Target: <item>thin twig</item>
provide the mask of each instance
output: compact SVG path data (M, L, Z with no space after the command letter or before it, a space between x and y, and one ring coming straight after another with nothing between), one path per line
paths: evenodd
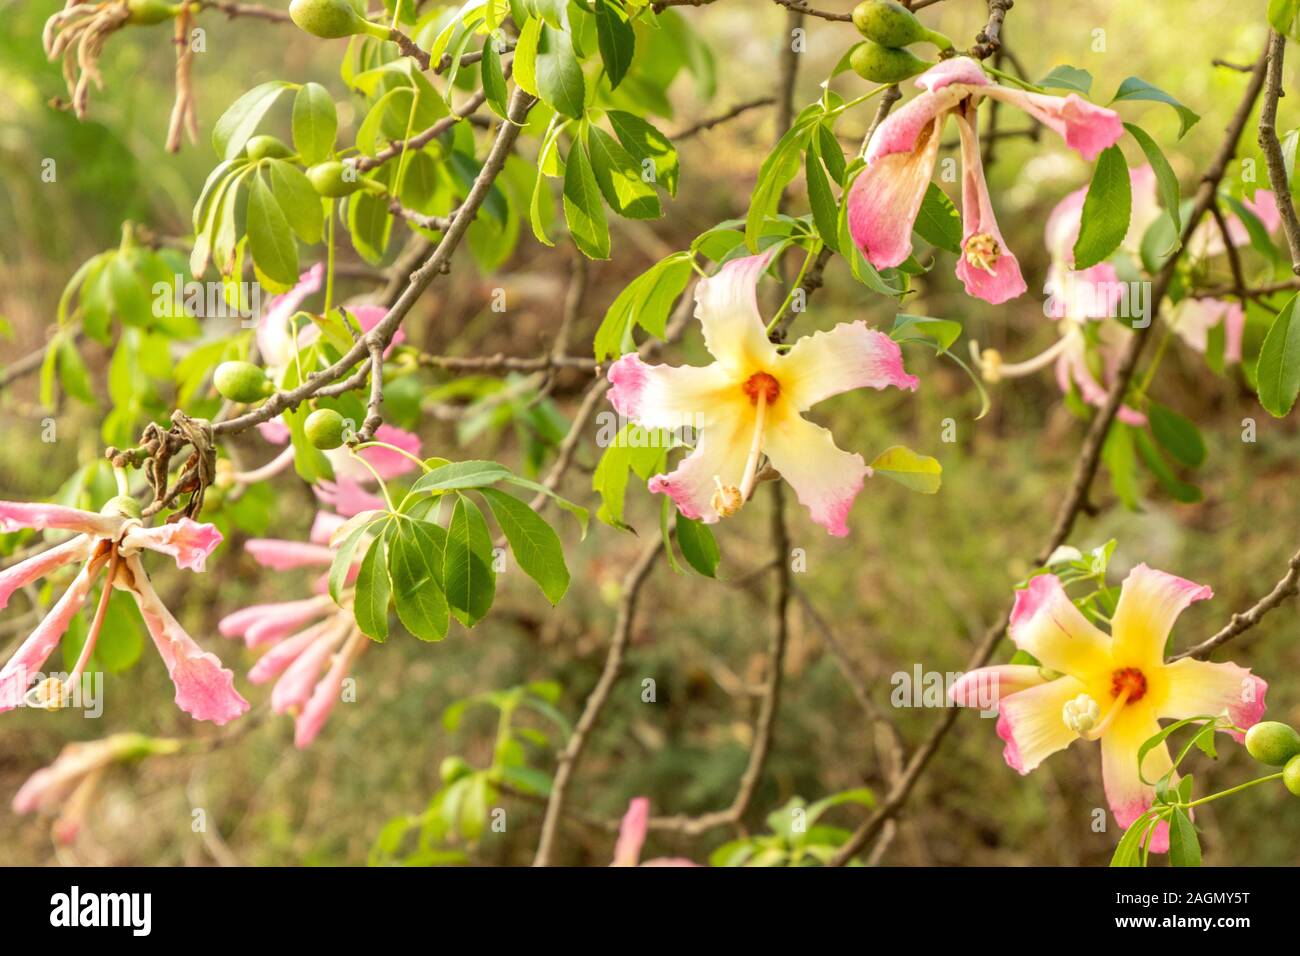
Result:
M701 121L672 134L669 138L675 143L688 139L738 117L751 110L770 105L775 102L775 98L770 96L764 96L742 103L719 115Z
M1284 95L1282 88L1286 38L1273 29L1269 32L1267 79L1258 127L1258 142L1264 155L1273 192L1276 198L1292 261L1292 271L1300 275L1300 222L1291 193L1280 143L1276 131L1277 110L1279 98Z
M1173 656L1173 660L1189 657L1204 659L1219 647L1253 627L1270 611L1277 607L1284 601L1300 592L1300 550L1289 560L1287 572L1267 595L1246 611L1233 614L1226 626L1205 641Z

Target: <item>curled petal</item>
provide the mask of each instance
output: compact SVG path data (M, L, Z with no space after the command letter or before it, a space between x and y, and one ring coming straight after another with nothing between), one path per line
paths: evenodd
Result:
M1110 638L1089 622L1072 602L1055 575L1044 574L1033 577L1025 588L1017 591L1008 631L1010 637L1019 648L1034 656L1044 667L1084 680L1107 668L1110 661Z
M251 539L245 543L246 550L258 563L276 570L287 570L301 567L316 566L328 567L332 563L334 554L333 550L322 545L278 539Z
M921 137L933 138L942 131L943 117L968 95L968 90L962 89L941 90L924 92L886 118L871 137L865 155L868 166L873 166L886 157L899 154L915 154L928 148L937 151L937 145L932 145Z
M206 559L224 538L212 524L195 522L187 517L177 521L150 528L134 526L123 536L122 545L125 549L147 548L173 557L179 568L202 572Z
M676 430L705 427L717 421L718 411L747 400L738 382L718 362L704 367L684 366L648 365L635 353L627 353L609 368L608 376L612 385L608 392L609 400L619 414L648 429Z
M981 94L1022 109L1039 122L1061 135L1067 145L1088 161L1094 160L1103 150L1116 143L1124 133L1122 120L1115 111L1095 105L1073 93L1063 97L1035 93L993 84L980 89Z
M950 686L948 693L949 699L958 706L976 707L982 710L996 708L1002 700L1020 691L1046 683L1042 668L1030 665L1009 665L988 666L965 673Z
M120 530L125 520L119 516L110 516L59 505L27 502L0 501L0 533L7 533L22 529L42 530L47 529L69 530L100 537L114 537Z
M1120 827L1126 829L1151 806L1154 800L1154 787L1142 782L1142 777L1152 781L1158 780L1173 767L1167 744L1163 741L1144 755L1139 776L1138 756L1141 745L1160 732L1160 725L1148 707L1140 705L1131 705L1124 708L1101 739L1104 787L1108 803ZM1152 852L1167 853L1169 844L1168 823L1163 820L1153 832L1149 846ZM1177 784L1178 775L1174 774L1172 783Z
M766 432L764 450L772 465L794 489L799 501L809 510L812 520L826 528L834 536L848 535L847 515L870 470L860 455L839 450L830 431L793 414L776 417Z
M960 84L964 86L987 86L993 84L979 63L971 57L960 56L941 61L917 77L914 84L919 88L931 91L938 91L951 84Z
M765 326L757 305L757 284L772 257L770 253L730 260L716 274L697 283L695 292L696 304L695 314L702 324L706 347L722 367L737 375L769 365L777 353L775 347L768 339Z
M203 651L174 618L153 589L137 554L124 557L130 580L121 575L114 581L115 585L129 591L135 597L147 628L161 656L176 689L175 702L179 708L197 720L208 720L220 725L248 711L249 704L234 688L233 673L212 653Z
M1111 626L1116 655L1155 665L1163 663L1165 644L1177 617L1192 603L1213 597L1213 589L1140 564L1132 569L1123 583Z
M1232 662L1215 663L1185 658L1166 666L1163 673L1168 682L1167 698L1160 717L1176 720L1208 714L1217 715L1226 710L1233 724L1246 730L1261 719L1265 710L1265 697L1268 687L1264 680ZM1245 735L1232 730L1232 736L1241 742Z
M917 149L884 155L874 160L857 177L851 186L847 203L847 218L851 237L866 259L878 269L900 265L912 253L911 237L913 226L930 183L937 156L943 119L942 115L918 132Z
M103 565L103 559L92 559L82 569L72 583L26 640L0 670L0 713L18 707L33 676L39 672L70 625L71 620L82 607L95 579Z
M1046 757L1069 746L1079 736L1061 719L1065 703L1086 691L1085 685L1079 680L1066 676L1005 696L999 704L997 734L1005 741L1004 758L1008 765L1023 775L1035 769Z
M9 599L15 591L49 574L53 571L73 561L82 561L88 558L95 544L95 539L87 535L79 535L67 541L41 552L0 571L0 609L6 608Z
M716 522L720 517L712 502L716 488L715 477L725 485L738 487L741 482L749 449L752 423L740 418L720 422L700 432L693 451L680 461L673 472L650 477L647 489L652 493L663 493L672 498L678 510L688 518L710 523Z
M785 396L800 413L828 397L857 388L871 388L882 390L890 386L915 391L919 380L905 371L900 346L888 336L870 328L862 321L837 325L829 331L820 331L798 340L790 351L779 358L774 370Z
M294 339L290 328L290 321L306 298L320 289L324 273L323 264L317 263L301 275L298 283L289 291L271 299L258 323L256 337L259 354L264 362L272 368L283 368L291 362L296 351ZM305 343L307 339L305 334L300 341Z
M977 132L966 116L959 112L954 114L960 135L963 170L962 191L963 221L963 251L957 262L956 274L963 283L967 293L996 305L1021 295L1027 288L1015 255L1009 250L996 221L983 170ZM987 261L978 263L982 255Z

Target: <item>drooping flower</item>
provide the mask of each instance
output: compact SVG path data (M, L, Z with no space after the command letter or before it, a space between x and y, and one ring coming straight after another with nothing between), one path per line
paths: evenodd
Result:
M694 450L670 473L651 477L648 490L669 495L684 516L710 523L739 511L755 489L762 455L789 482L814 521L838 537L848 534L847 515L870 470L860 455L839 450L829 430L810 422L801 414L824 399L851 389L896 387L915 390L919 381L905 372L898 344L859 320L802 338L785 354L769 341L757 304L756 286L771 257L765 254L728 261L717 274L696 284L696 310L713 363L704 367L648 365L633 352L622 357L609 369L609 399L619 413L647 429L699 429Z
M1225 713L1237 729L1230 732L1240 741L1243 731L1259 721L1265 709L1266 682L1234 663L1211 663L1188 658L1166 663L1163 652L1177 616L1193 602L1212 597L1212 589L1139 564L1124 581L1109 635L1095 627L1070 600L1056 575L1039 575L1017 594L1008 633L1018 648L1034 656L1044 669L1017 667L1011 693L998 693L997 734L1005 741L1004 760L1022 775L1031 772L1047 757L1079 739L1100 740L1106 798L1119 825L1126 828L1153 804L1154 788L1142 780L1157 781L1173 766L1167 746L1163 741L1144 756L1139 776L1139 748L1160 730L1159 721ZM963 676L949 691L954 702L968 704L977 699L979 689L1000 678L1005 667L980 668ZM1157 853L1168 850L1168 824L1162 822L1153 835L1150 848Z
M90 802L104 771L113 764L133 761L149 755L175 753L180 747L180 741L152 738L136 733L119 733L96 741L67 744L53 763L35 772L16 793L12 802L13 812L21 814L36 812L58 814L53 828L55 839L65 845L74 842L86 818Z
M641 862L640 853L646 837L649 813L649 799L644 797L638 797L631 800L627 811L621 822L619 836L615 847L614 858L610 865L618 867L695 867L699 865L686 858L657 858Z
M276 680L270 700L275 713L292 713L295 719L295 746L305 748L316 738L337 701L351 666L370 642L355 624L352 607L354 590L346 586L337 605L326 591L325 580L317 580L311 597L290 601L249 606L224 617L217 625L226 637L242 637L248 647L271 646L249 671L248 678L254 685ZM272 539L252 539L245 545L248 551L260 564L278 570L306 567L328 568L332 563L339 534L347 535L346 521L338 515L320 511L314 522L309 542ZM350 577L354 577L359 561L351 569Z
M248 704L233 687L233 675L213 653L203 651L172 616L154 590L140 560L140 550L148 549L172 556L179 568L202 572L206 558L223 538L214 526L185 519L148 529L131 513L133 503L116 498L100 514L57 505L0 501L0 531L57 529L78 532L71 539L0 572L0 608L4 608L13 592L71 562L85 562L79 574L29 637L0 670L0 713L25 704L54 710L65 705L81 679L102 629L112 587L129 592L139 607L148 630L176 688L176 705L194 718L222 724L246 712ZM102 594L78 661L64 680L52 676L29 688L88 597L97 578L107 568Z
M1058 97L1005 87L991 81L977 62L965 56L942 61L915 80L922 93L879 125L866 150L867 167L853 183L848 200L849 227L855 242L872 265L882 268L900 265L911 253L911 232L933 174L944 126L950 114L956 121L961 145L963 230L961 256L955 269L969 294L998 305L1027 290L1016 257L1010 252L996 221L984 174L975 121L975 108L983 96L1016 106L1063 137L1068 145L1089 161L1120 138L1124 127L1115 111L1093 105L1076 94Z

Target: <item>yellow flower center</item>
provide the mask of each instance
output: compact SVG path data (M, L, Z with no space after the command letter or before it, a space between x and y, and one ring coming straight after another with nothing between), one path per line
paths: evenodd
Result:
M1001 256L1000 246L997 240L991 233L977 233L969 237L964 244L964 254L966 259L971 265L984 270L991 275L996 275L995 267Z
M781 390L780 382L768 372L760 371L750 375L742 385L742 390L756 408L753 435L741 482L739 487L724 483L718 475L714 476L716 489L711 499L711 505L720 517L728 517L739 511L752 495L757 479L759 462L762 452L768 407L779 397Z
M781 391L780 382L773 376L766 372L761 371L753 374L742 384L742 389L753 404L757 405L760 397L769 405L775 402Z
M1117 698L1127 690L1127 701L1131 703L1139 701L1146 694L1147 688L1147 679L1140 669L1132 667L1126 667L1114 671L1112 675L1112 697Z

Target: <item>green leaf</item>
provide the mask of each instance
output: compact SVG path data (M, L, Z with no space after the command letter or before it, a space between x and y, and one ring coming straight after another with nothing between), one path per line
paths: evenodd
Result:
M1089 94L1093 80L1092 76L1088 70L1068 65L1062 65L1054 68L1035 84L1041 87L1071 90L1085 95Z
M1153 811L1148 810L1136 819L1127 829L1120 840L1109 864L1110 867L1136 867L1141 865L1141 858L1140 851L1143 838L1155 819Z
M338 128L338 121L334 101L325 87L315 82L308 82L299 89L295 97L292 114L292 137L300 162L308 166L327 160L332 156Z
M758 239L765 221L776 209L777 203L785 189L799 171L803 152L809 141L814 128L806 122L797 122L783 136L761 165L750 201L745 227L746 243L751 251L759 252Z
M1118 248L1128 230L1131 208L1131 193L1129 172L1122 153L1117 146L1112 146L1101 152L1084 203L1079 235L1074 247L1074 270L1083 270L1102 262Z
M322 241L324 229L324 217L321 197L315 192L305 174L295 166L282 160L274 159L268 162L272 191L276 201L292 229L304 243L313 244Z
M353 245L365 260L373 264L380 262L384 257L391 239L393 216L389 208L389 200L384 196L377 196L364 189L353 194L348 201L348 228Z
M595 17L599 49L612 89L617 88L631 65L635 46L635 33L624 10L612 0L597 0L595 7Z
M638 163L615 139L597 127L585 124L583 132L583 143L588 151L596 181L606 202L619 214L629 219L653 219L662 216L662 211L658 195L653 185L643 181Z
M916 220L913 226L915 233L928 243L936 247L955 254L961 254L962 225L960 214L952 201L940 187L931 181L924 197Z
M374 539L361 564L355 585L354 615L358 628L369 637L380 642L386 640L388 633L388 611L390 592L390 582L387 567L385 541L383 535Z
M1175 500L1185 503L1194 503L1201 500L1202 496L1200 489L1194 485L1183 481L1176 476L1147 432L1143 430L1135 430L1133 435L1139 455L1161 485Z
M507 87L495 36L489 36L484 43L480 65L481 83L488 105L498 116L505 118L507 114Z
M1169 849L1171 865L1177 867L1201 867L1201 852L1198 837L1194 826L1186 810L1178 807L1170 817Z
M818 154L834 182L838 185L842 184L846 173L847 167L842 148L835 136L833 128L833 120L827 120L818 125L816 142Z
M1204 462L1206 450L1203 438L1194 423L1165 406L1151 400L1148 409L1148 415L1153 435L1162 447L1181 463L1193 468L1198 467Z
M668 191L669 195L676 195L679 173L678 153L668 138L649 122L634 114L618 110L609 110L606 116L619 141L641 166L643 171L648 171L654 180Z
M1139 510L1139 497L1136 478L1136 458L1134 449L1133 430L1130 426L1116 422L1110 428L1103 445L1102 458L1108 468L1113 488L1120 499L1129 510Z
M670 313L693 273L691 253L682 252L666 257L630 283L615 299L605 314L594 338L595 358L600 361L632 349L631 329L638 325L654 336L663 337Z
M485 616L492 604L495 591L495 575L492 569L492 544L489 530L481 512L473 502L462 495L458 495L448 527L444 559L443 580L446 595L452 611L465 626L471 627Z
M676 527L678 544L687 563L701 574L714 579L720 560L720 550L711 531L707 525L679 514Z
M354 555L362 540L371 527L372 522L364 520L357 521L357 515L348 522L356 521L355 525L345 535L336 548L328 575L328 592L336 604L341 603L343 590L354 561ZM362 512L377 519L381 512Z
M1297 19L1300 14L1300 0L1269 0L1267 11L1268 22L1278 33L1295 38L1298 32L1297 25Z
M544 24L538 37L535 67L537 93L543 101L557 111L573 118L581 118L585 109L585 79L574 50L572 38L568 32Z
M815 147L808 149L805 158L805 174L809 203L818 233L824 242L834 250L838 251L838 206Z
M1200 118L1199 114L1182 104L1169 94L1137 77L1129 77L1123 81L1112 99L1111 103L1136 100L1161 102L1170 106L1178 113L1180 124L1179 136L1180 140L1186 133ZM1076 266L1076 269L1084 267Z
M1135 124L1125 123L1124 127L1139 144L1156 176L1158 192L1161 204L1173 224L1175 234L1181 233L1181 219L1180 208L1181 198L1179 182L1172 168L1157 144L1152 137Z
M918 454L905 446L897 445L887 449L879 455L871 465L872 470L892 479L915 491L927 494L937 493L941 484L941 465L936 459Z
M903 341L923 339L932 341L937 344L939 352L947 352L962 332L962 325L957 321L900 313L895 316L894 324L889 336L896 341Z
M580 139L572 144L567 159L563 189L563 205L570 234L581 251L590 259L608 259L610 252L610 236L598 185L584 145Z
M534 96L539 95L536 71L538 49L543 23L540 19L530 17L521 27L514 54L512 72L513 79L521 89Z
M296 283L299 275L297 247L288 221L274 197L258 175L249 178L247 230L254 262L261 275L268 279L273 291L286 291Z
M1300 391L1300 319L1296 315L1298 296L1292 296L1281 309L1270 327L1262 346L1257 368L1258 391L1260 402L1269 413L1279 418L1289 414Z
M496 489L484 488L480 492L487 501L510 546L511 551L520 568L536 582L552 605L558 604L569 586L570 579L560 540L553 529L525 503L514 497Z
M483 460L469 460L458 462L453 462L433 469L422 476L411 488L411 494L435 491L443 491L481 487L492 484L511 475L510 469L495 462Z
M450 621L448 601L442 590L442 563L447 533L432 523L414 520L404 520L399 523L390 545L389 568L397 614L403 625L414 636L425 641L438 641L446 636Z
M275 104L282 93L291 88L292 84L282 81L270 81L253 88L241 96L223 113L214 126L212 140L215 151L223 160L231 160L240 154L266 114Z

